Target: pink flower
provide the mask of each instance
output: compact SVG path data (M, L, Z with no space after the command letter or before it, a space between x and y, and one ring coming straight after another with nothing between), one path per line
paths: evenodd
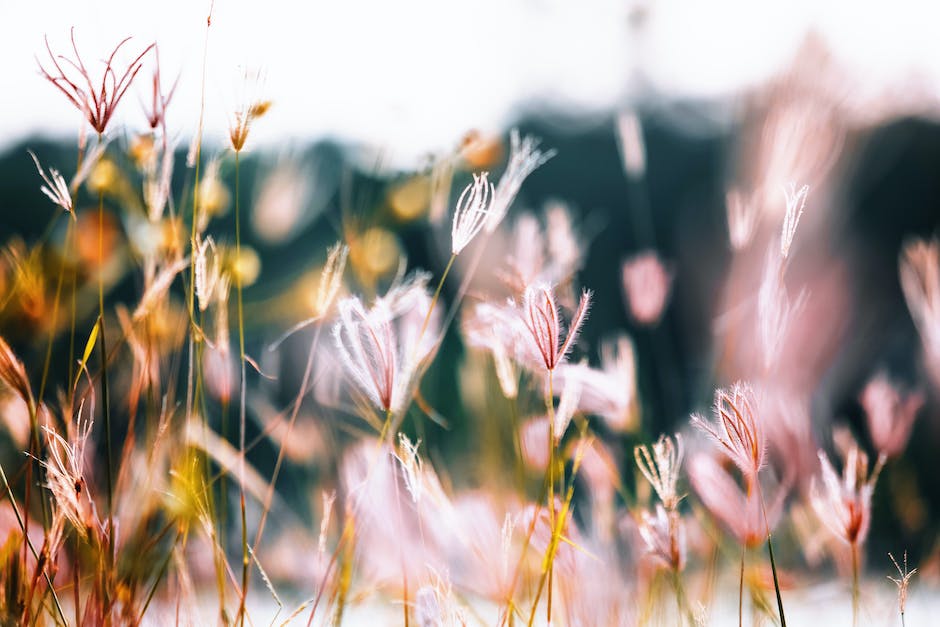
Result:
M520 137L518 130L513 129L510 134L510 154L508 164L495 189L489 214L486 221L485 228L488 233L494 232L507 213L512 203L526 178L535 170L550 159L556 154L554 150L542 151L538 148L539 140L531 136Z
M591 298L591 291L583 290L578 307L573 317L564 342L561 341L562 324L552 288L545 284L528 287L525 292L522 313L524 326L528 331L533 345L548 371L552 372L563 362L573 346L582 325L587 315Z
M924 240L914 240L906 243L901 256L899 270L901 286L910 312L919 332L933 376L940 382L940 240L935 239L929 242Z
M75 55L75 59L53 54L47 39L46 46L54 72L47 71L43 64L39 64L41 74L65 95L68 99L86 118L99 135L103 134L119 102L142 66L141 60L155 46L151 43L129 64L120 76L113 66L118 52L130 38L125 39L118 43L105 62L105 68L98 87L94 83L78 52L73 29L71 33L72 48Z
M602 417L610 428L622 431L628 431L635 428L637 420L635 367L633 345L629 338L624 335L601 345L601 368L593 368L585 364L563 364L556 370L556 380L563 391L569 384L578 384L581 389L579 407L581 411Z
M338 305L339 319L334 326L333 334L343 365L361 392L382 410L396 412L403 408L409 397L413 380L420 363L434 348L434 333L420 334L419 330L430 306L430 300L426 290L427 275L416 275L403 284L394 287L383 297L378 298L370 309L366 309L358 297L349 297L340 301Z
M868 458L859 448L857 444L853 442L846 455L841 480L823 451L818 452L821 468L821 486L815 479L811 490L811 503L818 517L827 526L834 536L852 545L864 542L869 529L871 517L871 499L881 466L877 466L872 474L868 474Z
M924 403L924 396L920 393L909 394L902 398L901 393L884 374L879 374L867 384L861 395L860 400L867 416L869 430L872 440L880 454L887 458L894 457L902 453L909 439L915 418Z
M778 486L774 499L768 504L765 521L759 487L753 487L743 490L731 474L712 457L706 454L699 454L691 459L689 473L692 484L704 505L743 546L752 547L762 543L779 520L787 490L785 485Z
M747 383L737 382L728 389L718 389L715 394L714 409L717 423L711 423L698 414L692 414L692 424L704 431L718 443L721 449L741 470L750 483L756 482L758 473L764 463L765 449L765 436L762 424L756 413L756 400L752 388Z
M663 566L674 571L681 571L684 567L686 559L686 547L685 528L677 511L668 510L658 503L655 510L655 515L645 510L640 513L640 519L638 523L638 530L646 546L647 553Z
M626 260L621 268L625 295L631 314L636 322L643 325L654 325L659 321L667 302L671 288L672 276L654 252L646 252Z

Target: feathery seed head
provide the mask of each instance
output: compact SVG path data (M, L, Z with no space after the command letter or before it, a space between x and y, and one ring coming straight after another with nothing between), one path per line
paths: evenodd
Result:
M652 448L652 455L647 444L634 447L635 460L640 470L653 487L663 504L667 510L675 510L681 498L677 492L677 485L684 451L680 433L676 434L674 439L662 434Z
M795 184L791 182L784 189L786 201L786 212L781 234L781 254L784 259L788 258L793 239L805 206L806 201L809 190L809 185L804 185L797 189Z
M510 134L510 154L507 166L496 187L485 225L486 232L490 233L494 232L508 212L508 210L526 178L536 169L552 158L557 153L553 150L543 151L539 150L539 140L531 136L521 138L517 129L513 129Z
M720 448L741 470L749 482L756 482L758 473L764 464L765 444L765 436L763 426L757 414L757 403L754 391L748 383L736 382L729 388L716 389L713 409L716 420L714 423L697 414L692 414L692 424L702 430L718 443Z
M114 66L118 52L130 39L129 37L119 42L105 62L105 67L100 80L100 85L96 85L77 48L73 29L71 30L71 40L74 59L54 54L46 37L46 48L53 71L47 70L37 58L40 73L61 92L82 114L99 135L104 134L118 104L142 66L142 59L156 44L150 44L130 62L120 75Z
M587 290L582 291L578 308L573 316L565 341L561 342L562 325L552 286L545 284L527 286L524 296L522 316L524 326L528 331L532 342L546 369L550 372L563 362L573 346L589 310L592 293Z
M456 255L460 253L480 231L485 224L489 213L489 208L494 192L494 185L487 180L488 173L484 172L479 175L473 174L473 182L466 187L458 199L454 214L452 226L452 254Z

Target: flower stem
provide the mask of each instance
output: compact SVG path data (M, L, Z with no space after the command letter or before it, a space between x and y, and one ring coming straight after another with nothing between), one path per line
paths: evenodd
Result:
M107 564L113 564L114 554L113 487L113 462L109 386L105 324L104 295L104 218L103 199L104 189L99 189L98 218L98 267L99 335L99 343L101 367L101 387L106 436L106 467L107 489L108 519L108 553ZM103 139L99 135L99 143Z
M244 480L245 465L246 415L246 364L243 304L242 275L237 265L234 272L237 298L237 315L239 339L240 376L239 417L239 475L242 557L242 589L238 616L240 625L244 625L246 600L249 582L249 561ZM240 151L235 151L235 230L236 264L241 264L240 209Z
M743 547L741 557L739 581L739 605L738 609L739 621L739 627L743 627L743 592L744 572L746 549L746 547Z
M857 542L853 542L851 546L852 560L852 603L853 619L852 623L854 627L858 625L859 593L859 563L858 546Z
M778 579L771 539L770 535L767 536L767 544L770 562L773 578L777 604L781 627L786 627L786 624L783 605Z

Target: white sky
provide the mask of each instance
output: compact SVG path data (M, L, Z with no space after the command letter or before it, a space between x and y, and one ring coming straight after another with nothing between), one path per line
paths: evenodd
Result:
M223 137L240 67L262 67L266 73L265 93L276 105L252 132L261 144L287 145L328 135L394 148L400 159L452 144L470 128L498 131L511 122L521 106L535 99L568 109L578 106L604 112L628 102L638 67L662 94L712 98L727 95L760 81L787 62L810 28L823 35L841 60L864 86L878 88L908 76L917 76L931 96L940 93L940 3L901 0L893 3L719 0L663 0L646 2L602 0L479 0L471 3L442 0L217 0L210 34L207 104L208 134ZM122 37L134 35L129 51L158 40L164 77L181 76L168 122L185 143L194 131L198 112L202 51L208 2L201 0L32 0L0 0L0 52L5 80L0 84L0 145L38 132L75 136L79 114L37 74L35 56L44 57L43 36L48 35L54 51L69 53L68 29L73 25L86 63L101 60ZM118 120L135 129L144 125L140 102L145 93L143 80L122 102ZM647 7L647 28L640 37L629 25L629 16L636 7Z

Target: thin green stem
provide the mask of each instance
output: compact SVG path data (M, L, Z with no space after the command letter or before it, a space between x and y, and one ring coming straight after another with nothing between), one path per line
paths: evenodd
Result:
M239 469L242 554L242 590L238 616L240 625L244 625L245 607L249 581L249 560L244 481L246 425L246 361L243 304L242 273L236 266L235 279L237 302L237 314L239 341L240 375L239 419ZM235 230L236 264L241 264L240 205L240 151L235 151Z

